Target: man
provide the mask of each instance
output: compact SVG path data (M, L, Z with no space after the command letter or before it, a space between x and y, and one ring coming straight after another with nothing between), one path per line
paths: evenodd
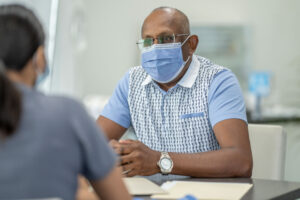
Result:
M141 175L145 176L154 175L162 177L173 177L170 174L198 177L250 177L252 172L252 157L248 133L245 109L242 93L237 80L231 71L223 67L214 64L207 59L194 55L198 42L197 35L190 35L189 21L185 14L175 8L161 7L152 11L145 20L142 27L142 40L138 42L142 50L142 66L132 68L119 83L110 100L103 110L97 121L99 125L109 138L113 147L120 156L120 165L127 176ZM132 125L138 139L137 141L129 140L117 142L124 133Z

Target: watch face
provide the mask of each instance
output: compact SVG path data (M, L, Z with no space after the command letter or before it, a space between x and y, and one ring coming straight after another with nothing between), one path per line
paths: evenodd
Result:
M172 166L172 161L171 160L167 158L163 158L161 161L161 163L160 163L162 168L166 170L170 169Z

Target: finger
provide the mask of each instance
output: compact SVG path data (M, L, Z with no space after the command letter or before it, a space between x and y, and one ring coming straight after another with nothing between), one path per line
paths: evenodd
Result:
M132 144L122 144L122 148L123 146L122 151L122 155L130 154L132 152L136 149L136 146Z
M113 149L117 149L120 148L120 144L118 143L116 143L112 142L111 144L111 142L109 143L110 145Z
M121 156L120 160L120 164L123 165L130 163L134 160L133 156L130 154L125 155Z
M118 154L122 156L122 155L126 155L132 152L133 150L133 148L129 146L127 146L121 145L120 147L116 148L116 150L118 153Z
M119 147L120 155L123 155L124 149L124 147L122 146Z
M112 144L111 146L113 149L117 149L121 147L121 144L117 143L118 144Z
M135 140L128 139L126 140L120 140L119 143L124 144L129 144L134 143L137 141Z
M116 153L116 154L121 155L125 155L130 153L136 149L137 148L136 145L132 144L121 144L119 143L112 146L112 147Z
M122 171L122 175L125 175L127 178L127 174L132 170L125 170L127 171Z
M115 152L119 155L125 155L130 153L136 149L134 146L130 145L121 145L119 146L114 148Z
M130 171L126 174L126 177L132 177L138 175L138 171L134 169Z
M126 171L126 174L130 172L129 171L133 170L134 168L134 163L127 163L129 164L122 165L122 170L125 174Z
M120 148L122 147L117 147L113 148L116 154L118 155L122 155L122 152L120 151L124 151Z
M112 147L113 146L119 143L117 142L119 141L117 141L113 139L114 140L110 140L109 143Z

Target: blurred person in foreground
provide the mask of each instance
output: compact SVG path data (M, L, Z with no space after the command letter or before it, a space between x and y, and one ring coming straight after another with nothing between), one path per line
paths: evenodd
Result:
M66 200L74 200L76 195L79 173L89 180L97 195L102 199L110 200L131 199L121 179L121 173L116 166L116 158L114 153L107 143L106 139L99 129L80 104L71 99L62 97L46 96L34 89L47 75L49 71L45 57L44 45L45 37L43 29L39 21L32 11L20 5L1 5L0 10L0 59L2 63L0 67L0 199L22 199L59 198Z

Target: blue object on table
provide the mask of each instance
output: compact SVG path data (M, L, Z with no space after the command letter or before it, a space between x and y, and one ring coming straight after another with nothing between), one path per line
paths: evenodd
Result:
M185 197L178 199L181 200L197 200L197 198L191 195L186 195Z
M270 72L252 72L249 77L249 92L257 96L261 97L269 95L270 91L270 79L271 75Z
M135 197L131 200L145 200L143 198L139 198Z

